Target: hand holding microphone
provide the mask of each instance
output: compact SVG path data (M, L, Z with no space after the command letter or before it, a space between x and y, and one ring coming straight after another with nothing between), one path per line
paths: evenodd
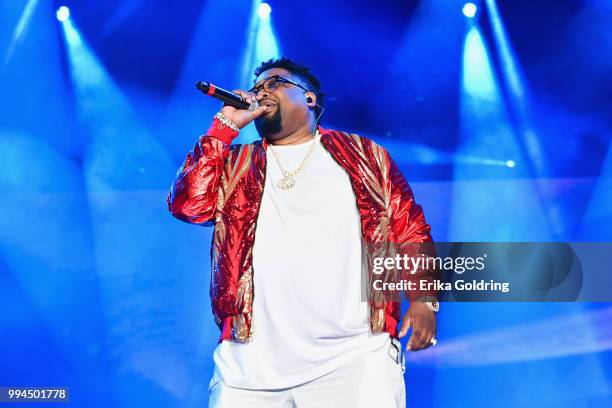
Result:
M204 93L217 99L221 100L224 104L220 112L225 117L234 123L241 129L268 110L269 106L259 106L256 96L254 94L239 90L228 91L206 82L198 81L195 86Z

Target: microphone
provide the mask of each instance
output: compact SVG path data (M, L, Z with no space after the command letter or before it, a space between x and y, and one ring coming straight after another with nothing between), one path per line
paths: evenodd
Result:
M259 106L258 102L250 103L246 101L239 95L216 86L211 83L202 81L196 81L196 88L208 95L219 100L228 105L238 109L254 111Z

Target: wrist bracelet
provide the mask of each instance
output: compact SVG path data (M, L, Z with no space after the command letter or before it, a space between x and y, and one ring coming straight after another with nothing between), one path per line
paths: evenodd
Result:
M436 313L438 312L440 308L438 300L433 296L423 296L417 300L418 303L422 303L426 305L431 311Z
M240 130L236 124L232 121L224 116L219 112L213 116L221 122L219 125L219 129L224 129L222 128L226 126L233 130L237 132Z

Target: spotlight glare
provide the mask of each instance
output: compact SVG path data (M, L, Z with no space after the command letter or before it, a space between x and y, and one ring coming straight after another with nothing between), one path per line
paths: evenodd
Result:
M463 7L462 11L465 16L469 18L473 18L476 15L477 9L476 3L468 2Z
M506 162L506 166L509 168L514 168L516 164L514 160L507 160Z
M70 11L68 7L64 6L60 6L57 10L56 13L56 17L60 22L64 22L68 20L70 17Z
M258 12L260 18L265 19L263 18L268 18L271 12L271 8L269 4L267 3L262 3L259 5Z

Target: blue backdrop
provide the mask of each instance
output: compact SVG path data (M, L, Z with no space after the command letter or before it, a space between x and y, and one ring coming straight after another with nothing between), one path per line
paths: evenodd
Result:
M610 241L612 237L612 99L612 33L612 5L597 0L547 1L508 0L475 2L476 12L470 19L462 1L327 1L297 3L270 1L271 14L256 0L197 0L173 4L160 0L112 0L101 2L26 0L1 2L0 11L0 287L0 386L69 386L74 407L206 407L218 330L212 319L208 290L211 229L180 223L167 213L165 197L179 165L220 106L194 90L195 80L212 81L230 89L250 85L253 69L262 59L282 55L305 62L321 80L328 99L322 126L367 135L388 148L411 184L437 241ZM436 348L409 355L406 379L409 406L508 407L612 406L612 304L530 303L442 304ZM257 138L253 128L240 135L242 143Z

